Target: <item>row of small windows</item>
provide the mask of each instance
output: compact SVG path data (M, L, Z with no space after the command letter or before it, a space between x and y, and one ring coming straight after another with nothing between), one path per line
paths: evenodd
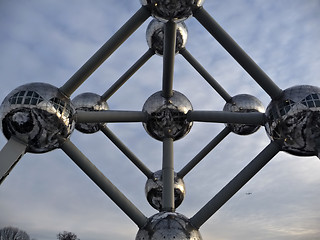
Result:
M318 94L311 94L309 95L305 98L305 99L301 101L301 103L308 107L320 107L320 98Z
M44 100L39 94L33 91L20 91L9 98L9 102L12 104L18 104L33 105L37 105ZM49 101L56 110L57 110L61 115L65 109L65 115L67 115L68 116L71 112L71 108L67 106L65 102L58 98L51 98Z
M37 93L33 91L20 91L9 98L9 102L12 104L21 104L36 105L42 101L43 101L43 98Z

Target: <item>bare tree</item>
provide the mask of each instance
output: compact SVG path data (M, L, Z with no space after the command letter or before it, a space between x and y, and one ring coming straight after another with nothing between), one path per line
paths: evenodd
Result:
M30 240L30 238L28 234L26 232L14 227L8 226L10 227L7 227L0 229L0 240Z
M77 235L71 232L63 231L65 232L57 234L57 239L60 240L81 240L77 238Z

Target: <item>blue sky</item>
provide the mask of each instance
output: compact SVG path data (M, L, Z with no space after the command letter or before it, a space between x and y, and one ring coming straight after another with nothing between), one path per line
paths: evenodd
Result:
M0 95L1 100L14 88L30 82L47 82L60 88L117 29L140 8L139 1L122 0L96 1L82 0L55 1L51 0L37 1L1 0L0 5L0 77L2 84ZM26 154L0 187L0 227L15 226L27 232L32 238L44 240L56 239L56 234L64 230L75 232L80 239L100 240L113 238L120 240L134 239L138 230L136 226L106 195L59 149L45 154ZM319 239L320 161L315 157L301 158L281 152L207 222L200 229L203 239L233 240L237 239L286 240ZM211 1L207 0L203 6L273 80L282 89L302 84L319 86L320 64L320 0L284 0L280 1L242 0ZM185 177L187 196L177 211L190 218L225 185L270 142L263 127L256 133L249 136L230 135ZM70 138L83 152L147 217L156 213L147 202L144 193L145 176L101 133L85 135L75 131ZM186 47L194 56L231 95L246 93L258 97L266 108L271 99L193 17L185 21L189 31L188 41ZM83 92L104 93L148 48L145 38L145 31L150 18L74 93L71 98ZM148 97L162 87L162 58L154 55L132 78L108 100L110 109L123 110L140 110ZM176 55L174 88L188 97L195 110L222 110L224 101L181 56ZM162 143L151 138L139 123L122 124L110 123L108 127L154 172L161 168ZM223 124L195 123L190 133L184 138L175 142L175 168L177 172L190 160L215 136L224 128ZM0 147L4 146L7 140L1 134Z

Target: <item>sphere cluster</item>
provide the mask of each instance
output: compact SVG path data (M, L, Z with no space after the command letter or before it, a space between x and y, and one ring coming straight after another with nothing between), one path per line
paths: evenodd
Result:
M178 213L168 212L160 212L150 217L146 225L139 230L136 236L135 240L160 240L164 239L169 240L175 239L176 240L202 240L200 233L190 222L190 220L183 215Z
M19 87L13 90L4 100L0 108L2 129L6 138L9 139L14 136L26 144L28 152L39 153L47 152L59 147L59 137L66 138L72 133L75 123L73 118L75 110L69 99L62 94L59 89L49 84L43 83L31 83Z
M109 109L108 105L105 101L101 101L101 96L97 94L93 93L87 93L89 92L80 94L73 99L72 102L77 112L78 110L85 111L100 111L107 110ZM79 131L83 133L94 133L100 130L99 123L76 123L75 128Z
M163 187L162 170L155 172L152 177L147 180L145 187L145 193L148 201L151 206L160 211L162 210L162 199ZM184 200L185 194L185 188L184 181L180 178L178 177L176 173L175 172L174 179L174 198L175 208L179 207L183 200Z
M151 12L152 16L162 21L182 21L192 16L194 9L201 7L203 4L204 0L169 0L140 0L141 4L149 8Z
M173 95L168 100L162 96L162 91L159 91L150 96L145 103L143 107L143 112L146 112L148 115L148 119L143 125L148 134L158 140L162 141L166 138L172 138L173 140L177 140L182 138L189 132L191 128L193 123L188 121L186 115L188 111L193 110L192 106L189 100L181 93L177 91L173 91Z
M260 100L255 97L251 95L245 94L240 94L231 98L225 105L223 109L223 111L232 112L239 112L244 113L255 112L259 112L264 113L265 111L264 107ZM231 131L237 134L242 135L248 135L253 133L257 131L260 127L259 125L243 124L233 124L229 123L225 125L227 125Z
M164 43L164 27L165 23L155 19L153 19L149 24L147 28L146 34L146 38L148 46L155 51L155 53L159 55L163 55ZM181 49L185 47L187 41L188 31L186 26L184 22L182 22L177 24L176 35L176 45L175 52L178 53Z
M266 110L267 122L265 126L268 134L271 139L275 141L280 141L282 144L282 150L295 155L302 156L308 156L317 155L318 151L320 148L320 88L314 86L304 85L296 86L284 90L280 98L271 101Z

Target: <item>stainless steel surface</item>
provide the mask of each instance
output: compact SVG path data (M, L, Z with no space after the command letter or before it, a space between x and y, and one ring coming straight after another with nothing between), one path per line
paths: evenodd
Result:
M88 93L84 93L77 95L74 99L73 97L72 102L77 112L78 110L91 112L94 111L99 111L108 110L109 108L107 103L101 100L101 96L97 94L86 92ZM75 128L79 131L83 133L94 133L100 130L100 126L99 123L76 123Z
M257 112L264 113L265 109L261 101L255 97L251 95L245 94L240 94L231 98L225 105L222 111L233 112L248 113L253 112ZM230 128L231 131L237 134L242 135L248 135L253 133L257 131L260 127L260 125L248 124L239 124L229 123L225 125Z
M162 212L156 214L149 218L148 223L142 228L138 232L135 239L138 240L161 240L165 239L170 240L201 240L202 238L200 232L196 228L191 225L190 220L183 215L178 213Z
M188 111L192 110L192 106L190 102L183 94L176 91L173 92L173 96L167 100L161 95L162 91L159 91L150 96L145 103L143 107L143 112L145 112L149 115L147 121L143 123L144 128L149 134L151 136L158 140L162 141L165 137L173 138L173 140L177 140L182 138L189 132L191 128L193 123L185 118Z
M149 24L146 31L146 38L148 46L155 51L155 53L159 55L163 55L164 43L164 27L165 23L160 21L156 19L153 19ZM185 47L187 40L188 35L188 31L186 26L184 22L180 22L177 24L176 33L176 47L175 52L178 53L181 49Z
M266 110L267 122L265 126L267 133L272 140L279 140L283 142L282 146L282 150L295 155L302 156L307 156L318 155L318 151L320 144L320 88L313 86L302 85L296 86L284 90L280 98L271 101Z
M198 8L203 5L204 0L181 0L177 1L159 0L140 0L141 4L144 6L148 7L151 11L152 16L162 21L166 21L170 20L177 21L182 21L192 16L194 9Z
M50 151L59 147L59 144L57 136L60 135L66 138L69 137L74 129L75 122L73 118L74 116L75 110L69 99L62 94L59 89L49 84L43 83L31 83L19 87L13 90L4 100L0 108L2 129L5 136L8 140L13 136L27 145L27 152L41 153Z
M162 174L162 170L159 170L154 173L152 177L147 180L145 187L145 193L148 201L151 206L156 209L160 211L164 210L163 209L162 204L163 183ZM183 179L177 176L177 173L174 173L174 200L175 208L179 207L182 202L183 202L185 195L186 191L185 190L185 185Z

